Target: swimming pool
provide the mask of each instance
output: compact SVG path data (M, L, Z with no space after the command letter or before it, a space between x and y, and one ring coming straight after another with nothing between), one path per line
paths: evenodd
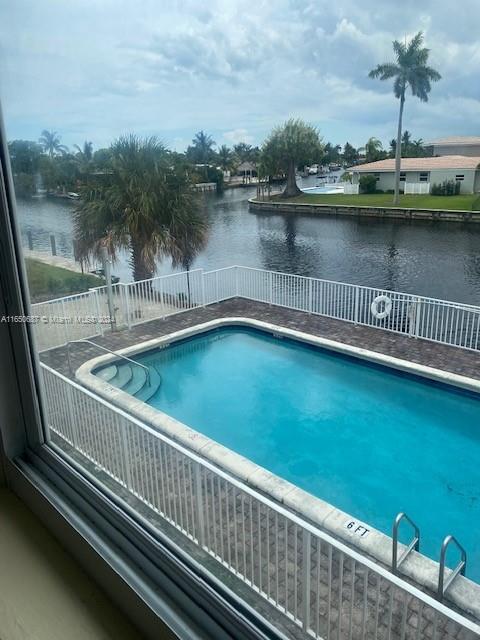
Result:
M318 185L314 187L306 187L302 189L303 192L311 194L344 194L344 186L334 183L330 184Z
M480 517L480 400L473 394L349 357L249 328L231 327L200 334L167 347L134 356L137 361L148 366L157 378L154 394L146 394L141 384L141 369L128 376L120 364L115 378L111 378L112 364L97 371L97 375L171 416L309 492L388 534L396 513L404 510L421 526L422 552L437 560L441 542L447 533L453 533L468 551L467 576L480 582L480 550L477 542Z

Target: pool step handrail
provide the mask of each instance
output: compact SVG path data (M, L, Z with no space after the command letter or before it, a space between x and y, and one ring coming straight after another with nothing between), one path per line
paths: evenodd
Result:
M444 540L441 547L440 556L439 576L437 597L441 602L447 590L459 574L464 576L465 574L467 559L467 554L464 548L453 535L447 535ZM461 557L460 561L455 568L451 572L451 573L445 581L445 569L446 555L448 547L453 542L460 552Z
M412 550L419 551L420 547L420 529L412 519L404 512L399 512L396 517L393 524L392 535L392 573L397 574L401 563L405 560ZM409 544L400 557L398 557L398 535L399 525L404 519L410 524L414 531L414 537Z
M86 343L99 349L109 353L128 362L130 366L133 364L145 370L146 376L146 380L150 386L150 372L149 368L142 364L128 357L117 352L107 348L92 341L87 339L78 339L66 342L67 352L67 358L69 370L71 375L73 375L73 369L71 363L70 352L70 348L71 344L78 343Z

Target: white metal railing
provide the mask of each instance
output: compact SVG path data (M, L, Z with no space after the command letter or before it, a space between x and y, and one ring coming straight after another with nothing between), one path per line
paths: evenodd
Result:
M412 182L404 182L404 194L430 194L430 182L420 182L416 183Z
M398 292L246 267L236 266L207 272L200 270L153 278L149 280L113 285L113 303L116 328L128 327L237 296L355 323L396 332L408 336L473 350L480 350L480 307ZM109 316L106 286L81 294L33 305L34 314L47 318L53 316L74 317ZM62 345L72 340L91 337L103 333L109 324L56 323L39 321L35 329L40 350ZM377 296L387 296L391 302L391 309L386 317L382 318L372 312L372 307Z
M41 363L46 398L48 429L55 442L65 450L71 448L88 469L105 473L115 483L185 535L189 540L215 559L255 592L304 630L305 637L360 640L451 639L473 640L480 631L480 627L302 519L182 446Z

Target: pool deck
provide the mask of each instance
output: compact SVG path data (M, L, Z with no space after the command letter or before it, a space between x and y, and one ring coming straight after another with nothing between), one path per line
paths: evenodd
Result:
M147 322L134 327L91 339L96 343L113 350L118 350L217 319L226 318L250 318L360 348L474 379L480 380L480 359L476 352L408 337L384 330L356 325L343 321L234 297L229 300ZM215 573L222 573L221 579L238 591L244 599L285 630L288 637L297 638L304 637L296 626L279 614L247 587L240 582L233 581L227 570L208 563L194 546L180 536L178 543L185 548L189 547L192 554ZM407 623L408 631L407 636L401 636L401 617L395 608L395 615L399 620L393 627L398 633L391 637L418 637L430 639L452 640L458 636L449 634L448 621L435 631L432 621L420 633L414 613ZM69 370L66 347L60 347L41 353L41 361L68 377L75 377ZM88 360L103 354L93 346L79 343L71 346L71 362L73 371ZM339 611L332 604L332 612L341 627L348 618L350 609L353 605L348 598L349 589L345 588L347 594ZM320 586L324 595L319 595L321 606L331 606L326 594L328 584L327 577ZM332 630L321 629L325 635L333 637L338 628L334 618ZM161 529L166 527L160 518L152 519L152 523ZM380 624L386 629L389 623L383 612L380 616ZM361 607L355 606L355 614L361 619ZM368 594L373 596L374 585L368 584ZM280 583L280 590L287 594L288 586ZM107 477L105 481L113 490L117 490ZM353 582L347 571L345 584ZM339 588L339 578L335 577L334 588ZM173 530L169 533L174 537L179 535ZM364 577L355 576L355 583ZM130 501L132 497L126 495L123 499ZM150 514L144 513L147 518L154 518ZM360 584L359 593L363 590ZM135 508L143 508L134 504Z
M235 298L223 302L169 316L164 319L152 320L136 326L129 330L124 330L91 339L96 343L112 350L117 350L146 341L217 318L234 317L252 318L364 349L456 374L480 380L480 358L477 352L410 337L384 330L357 325L339 320L240 298ZM66 351L66 347L60 347L41 353L41 361L68 377L72 377L69 371ZM72 367L76 369L88 359L101 355L94 347L79 343L70 347Z

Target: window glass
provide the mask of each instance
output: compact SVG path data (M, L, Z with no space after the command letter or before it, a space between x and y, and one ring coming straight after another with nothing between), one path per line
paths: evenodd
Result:
M398 87L389 95L372 82L398 74L397 64L375 65L404 49L405 6L386 10L345 1L337 3L144 2L11 0L0 4L0 90L15 197L15 211L30 307L28 315L5 320L27 324L35 354L44 418L37 448L44 461L55 452L75 489L93 481L105 507L113 502L160 538L160 533L191 557L212 586L241 600L287 637L420 637L425 629L448 629L452 637L463 637L464 626L430 596L445 514L476 513L476 466L463 483L450 482L445 462L436 473L420 466L412 478L437 478L458 501L430 523L429 571L419 571L413 588L390 563L392 520L408 504L422 513L431 490L402 492L412 447L399 439L383 454L384 427L398 420L406 428L431 417L429 388L407 394L397 370L384 372L388 357L410 358L417 367L421 348L477 351L480 343L479 283L474 274L480 246L473 230L452 249L445 278L445 246L452 247L451 227L421 223L423 207L431 205L427 172L400 171L395 178ZM430 32L411 38L422 64L405 112L413 123L437 122L438 102L429 116L414 118L413 102L432 88L438 64L449 66L439 42L452 16L434 5L419 22L436 24L436 47L423 48ZM426 166L427 140L438 124L423 131L402 131L402 167ZM475 199L456 201L461 185L442 181L431 189L457 212ZM475 408L452 393L451 422L476 420ZM325 338L357 358L373 351L373 366L317 348ZM412 442L425 452L431 444L419 425ZM455 365L457 374L474 368L464 354ZM312 344L298 343L298 332L312 334ZM442 351L437 361L446 366L452 352Z

